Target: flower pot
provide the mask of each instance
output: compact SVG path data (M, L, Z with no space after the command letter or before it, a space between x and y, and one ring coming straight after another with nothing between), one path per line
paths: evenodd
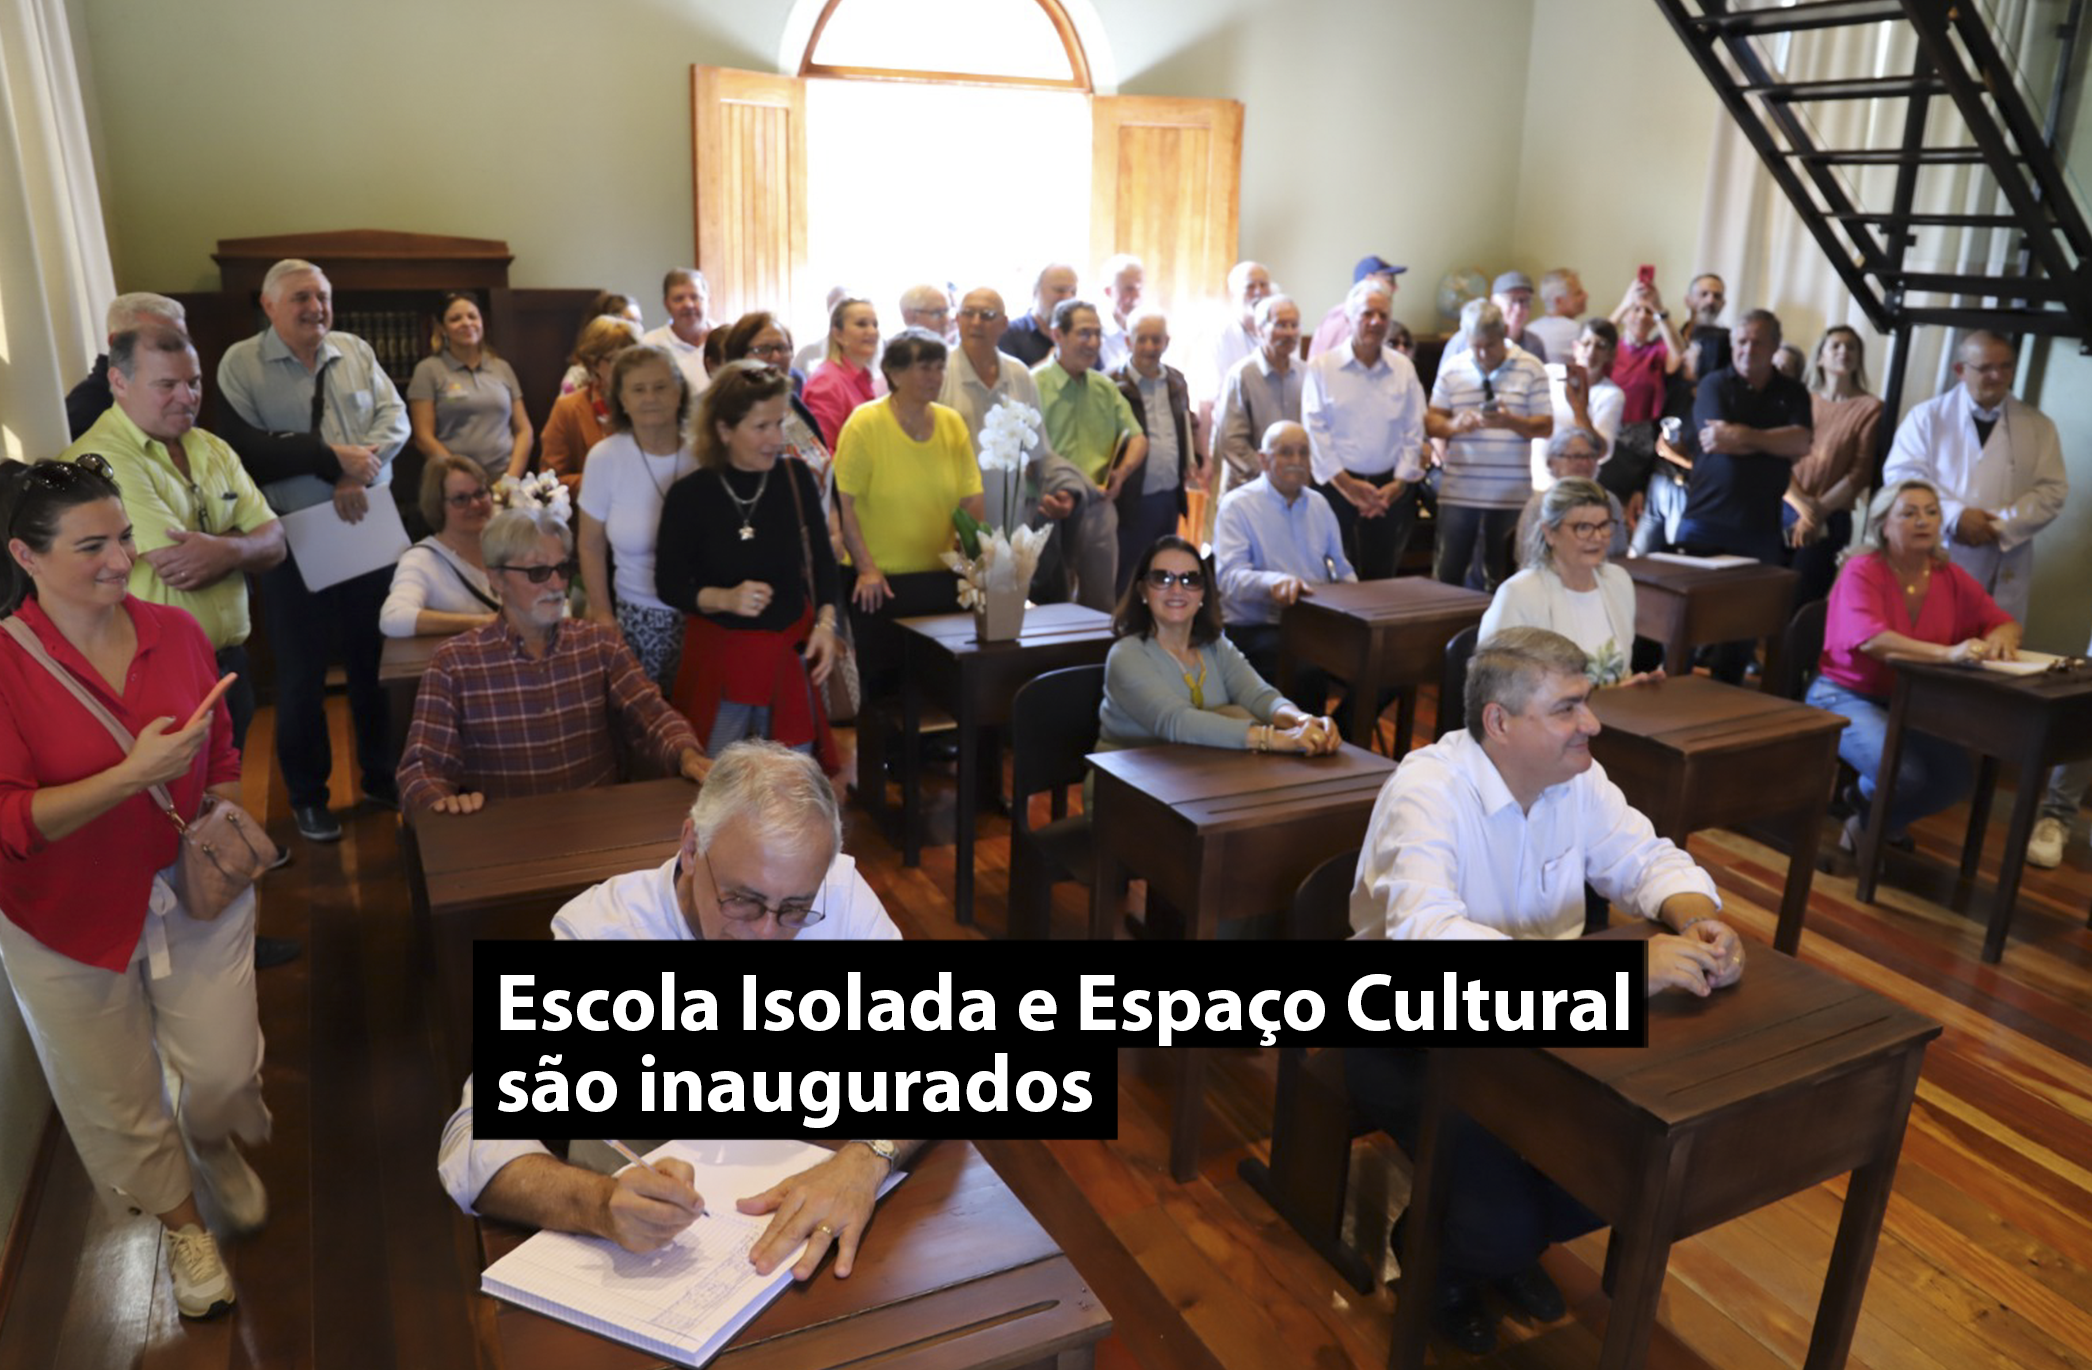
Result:
M1021 634L1025 612L1025 595L1021 589L987 591L974 608L978 642L994 642L1015 640Z

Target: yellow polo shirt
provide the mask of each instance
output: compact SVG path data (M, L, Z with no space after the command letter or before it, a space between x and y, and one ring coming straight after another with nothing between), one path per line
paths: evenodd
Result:
M163 582L142 554L174 545L168 530L175 528L217 534L252 531L277 518L229 445L201 429L193 429L181 439L191 476L184 478L165 445L146 436L120 407L113 404L83 435L60 454L60 460L73 461L90 452L103 456L110 464L132 526L139 557L130 574L129 590L141 599L186 610L196 617L215 649L244 643L252 629L246 577L236 572L199 591L177 591Z

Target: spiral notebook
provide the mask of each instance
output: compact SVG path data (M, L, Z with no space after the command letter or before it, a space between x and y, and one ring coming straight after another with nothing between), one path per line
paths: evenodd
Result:
M771 1220L736 1213L734 1199L758 1193L829 1156L829 1151L801 1142L738 1142L670 1142L647 1155L650 1162L673 1157L691 1163L708 1210L664 1250L645 1254L630 1253L603 1238L542 1231L484 1270L481 1288L485 1293L685 1365L703 1366L789 1283L797 1250L768 1276L756 1274L747 1254ZM903 1176L889 1176L881 1197Z

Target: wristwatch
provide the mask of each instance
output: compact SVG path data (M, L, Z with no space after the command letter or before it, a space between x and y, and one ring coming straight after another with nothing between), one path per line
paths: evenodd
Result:
M1656 312L1655 317L1661 321L1667 321L1670 316L1669 310L1660 310Z
M890 1171L898 1170L900 1155L898 1146L893 1140L853 1139L859 1144L866 1146L876 1156L886 1161Z

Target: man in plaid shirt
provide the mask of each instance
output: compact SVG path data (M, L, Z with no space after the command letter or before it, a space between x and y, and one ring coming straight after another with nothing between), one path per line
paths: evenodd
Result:
M495 516L481 536L487 574L503 601L502 621L461 634L438 650L424 677L398 778L406 804L459 815L478 811L486 797L562 792L617 782L613 719L627 729L636 752L651 755L666 769L701 783L710 764L692 728L648 679L615 627L566 617L566 594L574 572L571 532L550 510L512 509Z

